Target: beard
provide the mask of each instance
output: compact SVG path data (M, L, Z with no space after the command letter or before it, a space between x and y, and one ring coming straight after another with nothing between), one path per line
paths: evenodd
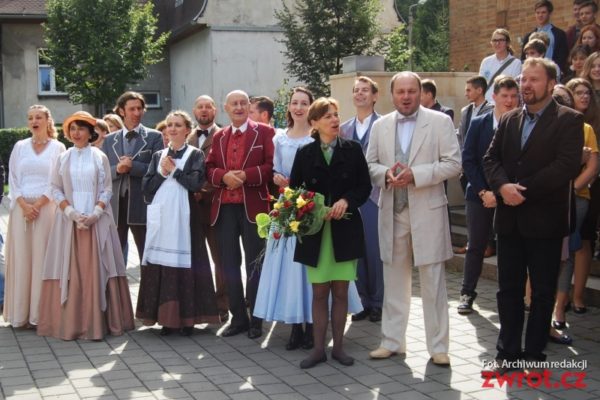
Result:
M542 93L537 93L533 90L527 93L523 92L522 95L524 104L531 105L537 104L544 101L548 99L548 98L551 94L551 90L550 92L546 87Z
M197 118L197 122L202 125L204 126L211 125L213 122L215 120L210 118L210 117L207 117L203 118Z

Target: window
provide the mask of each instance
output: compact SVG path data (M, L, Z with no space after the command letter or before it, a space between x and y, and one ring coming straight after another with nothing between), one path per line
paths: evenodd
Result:
M47 55L45 53L45 49L38 49L38 93L41 95L66 95L61 84L57 82L54 69L49 63Z
M185 0L175 0L175 7L178 7L182 5L184 1Z
M149 109L154 109L161 108L160 98L160 94L157 90L156 92L141 92L143 95L146 103L146 107Z

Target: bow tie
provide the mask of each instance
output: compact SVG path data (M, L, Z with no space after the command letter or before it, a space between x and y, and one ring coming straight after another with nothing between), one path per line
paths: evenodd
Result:
M397 120L398 123L412 122L416 121L417 117L416 115L413 115L409 116L399 116Z
M128 132L127 132L125 136L126 138L129 142L137 136L137 132L133 130Z
M197 136L199 137L203 135L207 137L209 133L209 130L199 129L197 129L196 132Z

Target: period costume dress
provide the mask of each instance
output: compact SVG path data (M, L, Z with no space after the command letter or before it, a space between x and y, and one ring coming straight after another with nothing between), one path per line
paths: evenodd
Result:
M148 206L146 243L142 265L143 272L140 287L136 315L146 325L160 324L164 327L178 329L202 323L218 323L219 319L211 270L205 242L200 239L202 226L199 216L200 211L199 204L194 200L193 193L200 191L205 180L203 152L187 143L178 151L168 148L154 154L147 173L143 180L143 191L147 199L153 201ZM170 175L164 176L160 170L161 159L170 155L177 167Z
M254 315L269 321L278 321L286 323L297 323L312 322L312 286L308 279L305 267L293 259L297 241L295 236L276 240L269 236L260 279ZM298 138L291 138L287 135L287 131L280 131L273 139L275 148L274 159L274 171L289 178L297 149L311 142L315 140L309 136ZM362 307L355 284L351 282L349 289L349 313L361 312Z
M38 154L34 151L32 139L28 138L17 142L12 150L9 162L9 178L10 210L6 242L6 265L4 307L4 319L14 327L38 324L38 310L42 281L42 267L50 232L54 223L54 213L56 205L52 199L50 183L51 172L60 154L65 151L65 146L57 140L50 140L44 150ZM38 218L31 222L26 222L22 209L17 203L17 198L22 197L29 203L33 203L43 195L51 201L41 208Z
M100 340L107 334L118 335L135 328L130 295L123 258L110 203L112 188L110 168L106 155L95 147L89 145L83 148L72 147L60 157L53 171L52 188L54 198L57 203L67 200L73 208L83 215L91 215L96 204L101 201L107 206L97 222L86 229L81 229L57 207L55 214L55 221L49 242L43 270L43 282L40 306L40 320L37 332L39 336L51 336L65 340L81 339Z

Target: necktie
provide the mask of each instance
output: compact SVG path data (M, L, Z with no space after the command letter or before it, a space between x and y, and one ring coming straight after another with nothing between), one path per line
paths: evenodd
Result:
M198 137L202 136L203 135L207 137L209 133L209 131L208 130L198 129L197 129L196 133Z
M128 132L127 132L125 136L126 138L129 142L137 136L137 132L133 130Z

